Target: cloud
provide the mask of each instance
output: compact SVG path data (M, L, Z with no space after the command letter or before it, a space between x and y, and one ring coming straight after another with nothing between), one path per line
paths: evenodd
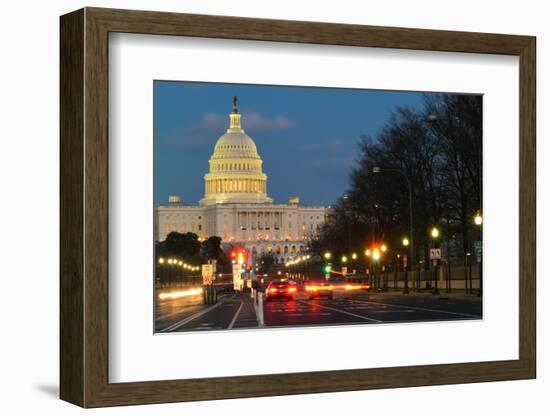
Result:
M243 114L243 124L249 129L253 131L268 131L288 129L293 127L294 125L287 117L280 115L273 118L270 118L256 112L249 113Z
M271 118L260 113L252 111L253 112L244 112L242 115L242 125L245 130L254 132L282 130L291 128L295 125L287 116L279 115ZM228 114L210 113L204 113L199 127L210 130L222 130L228 127Z
M170 146L179 146L181 145L199 147L206 145L212 145L227 130L229 123L229 118L227 114L215 113L204 113L199 123L193 126L174 128L164 133L158 137L160 144ZM288 129L294 126L293 122L286 117L281 115L270 118L257 112L252 111L243 113L243 128L248 132L264 132Z

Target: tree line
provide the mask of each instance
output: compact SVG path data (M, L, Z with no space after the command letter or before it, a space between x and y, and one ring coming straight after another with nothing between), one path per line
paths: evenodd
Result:
M442 232L438 243L448 248L454 261L463 261L473 249L473 241L478 240L480 231L472 224L474 214L481 211L482 189L482 97L478 95L439 94L424 96L423 105L418 109L400 107L396 109L380 133L373 137L364 135L359 141L358 158L350 173L349 187L335 204L332 214L322 230L320 240L313 244L313 250L320 252L326 250L340 256L383 241L396 250L406 251L401 245L402 238L409 237L409 220L410 214L408 178L412 193L413 233L416 260L428 261L428 248L435 243L430 237L429 230L435 226Z

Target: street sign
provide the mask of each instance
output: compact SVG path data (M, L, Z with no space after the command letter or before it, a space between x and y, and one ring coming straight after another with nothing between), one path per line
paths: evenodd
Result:
M202 268L203 285L211 285L213 280L213 275L214 271L213 266L212 264L204 264L203 263Z
M430 249L430 259L433 260L437 260L441 259L441 249L439 248L434 248Z
M242 288L241 269L241 265L237 264L233 264L233 287L235 291L240 291Z
M481 257L482 253L482 241L475 241L474 244L475 252L478 257Z

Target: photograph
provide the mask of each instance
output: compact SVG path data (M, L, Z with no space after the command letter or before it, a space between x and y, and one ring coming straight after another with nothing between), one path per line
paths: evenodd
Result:
M154 312L154 333L332 325L402 323L482 319L482 95L312 87L188 82L154 80Z

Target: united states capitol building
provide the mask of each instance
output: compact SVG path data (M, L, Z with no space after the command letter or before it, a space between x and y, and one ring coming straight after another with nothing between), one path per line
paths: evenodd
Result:
M209 172L204 175L204 198L200 200L198 206L185 205L178 195L171 195L167 203L155 206L155 239L162 242L170 232L194 232L202 240L212 236L221 236L224 249L231 246L247 248L254 262L264 254L273 253L276 263L281 264L305 252L310 240L317 238L330 208L319 206L302 206L298 197L291 197L286 204L275 203L268 195L268 177L262 170L263 162L253 140L245 132L241 124L241 117L235 96L232 114L229 115L229 129L218 139L209 162Z

